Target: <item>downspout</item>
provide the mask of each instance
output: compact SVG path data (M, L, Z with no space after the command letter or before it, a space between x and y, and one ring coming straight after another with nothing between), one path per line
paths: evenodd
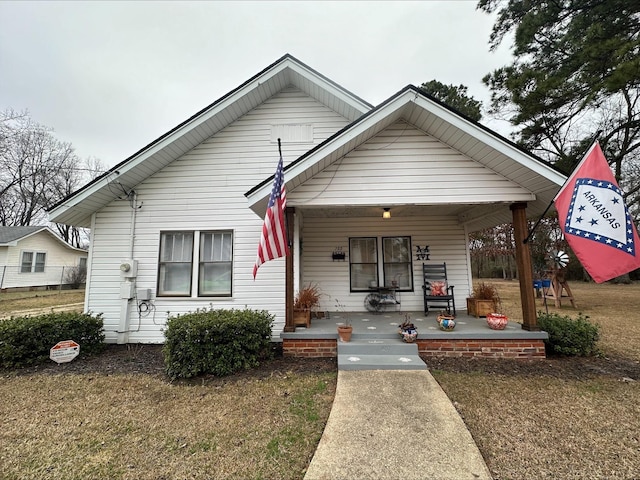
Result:
M91 284L91 278L93 267L94 238L94 234L96 226L96 213L92 213L91 217L91 221L89 245L87 263L87 269L85 281L85 291L84 308L84 312L89 312L90 310L89 304Z

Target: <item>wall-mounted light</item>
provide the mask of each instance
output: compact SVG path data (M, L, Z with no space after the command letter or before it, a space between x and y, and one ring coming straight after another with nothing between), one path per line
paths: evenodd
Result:
M391 218L390 208L384 208L384 212L383 213L382 218L387 219Z

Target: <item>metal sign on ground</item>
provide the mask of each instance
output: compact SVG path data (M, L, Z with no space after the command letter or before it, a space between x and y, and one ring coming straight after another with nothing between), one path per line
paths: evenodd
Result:
M69 362L78 356L80 349L80 345L72 340L68 340L64 341L58 342L55 346L50 349L50 359L54 361L59 364Z

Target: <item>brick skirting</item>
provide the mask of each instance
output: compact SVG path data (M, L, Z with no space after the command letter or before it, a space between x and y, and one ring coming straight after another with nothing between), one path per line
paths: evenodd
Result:
M327 357L337 358L337 339L288 339L284 338L282 344L284 356L295 357L306 357L310 358Z
M490 339L419 339L416 341L420 355L431 356L507 358L546 358L544 340ZM283 343L283 356L312 358L323 357L337 357L337 339L290 339L284 338Z
M451 339L447 340L433 339L416 340L420 355L430 356L465 357L510 358L546 358L544 340L502 339Z

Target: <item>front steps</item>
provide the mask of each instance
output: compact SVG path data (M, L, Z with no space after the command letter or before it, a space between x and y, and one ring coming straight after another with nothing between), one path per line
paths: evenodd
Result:
M350 342L337 341L338 370L428 370L427 366L418 355L418 348L416 344L403 343L400 338L372 338L364 336L360 337L353 335Z

